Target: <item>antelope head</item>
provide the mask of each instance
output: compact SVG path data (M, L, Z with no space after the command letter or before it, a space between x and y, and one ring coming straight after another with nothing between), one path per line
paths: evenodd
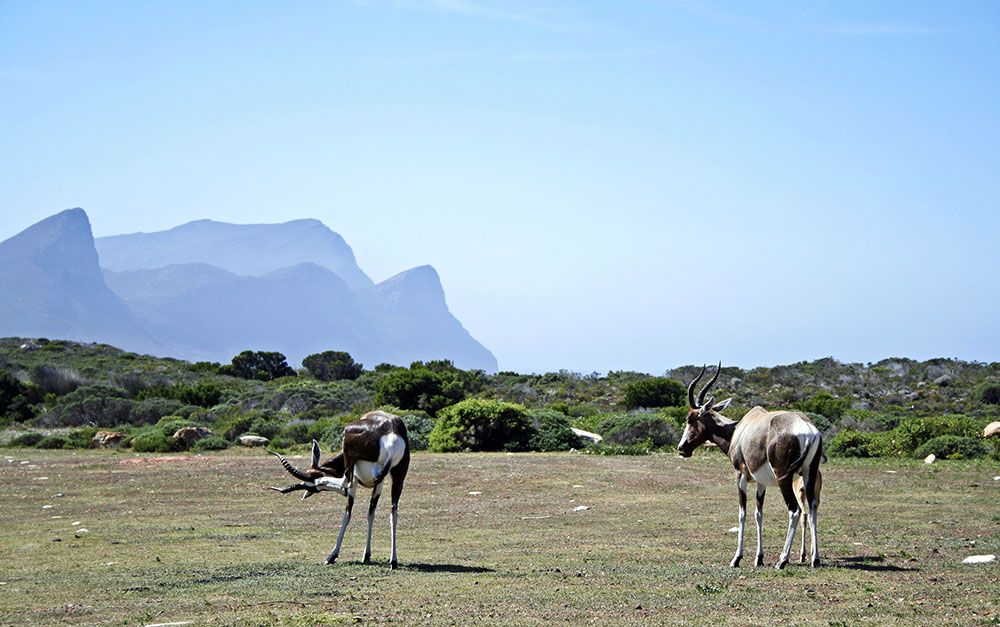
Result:
M707 393L719 377L721 370L721 361L714 375L699 393L696 402L695 395L695 387L706 372L707 366L703 366L699 374L687 387L688 410L685 429L678 445L678 453L684 457L690 457L695 449L703 443L710 437L712 428L717 422L716 418L721 416L720 412L730 404L732 397L716 404L710 395L706 401Z
M317 441L313 439L311 463L308 469L302 470L293 465L288 459L276 452L271 453L278 458L282 465L290 474L302 482L283 488L272 487L269 489L285 494L299 490L304 490L303 500L322 490L338 491L346 496L347 490L343 480L345 469L343 453L327 460L325 464L320 463L321 452Z

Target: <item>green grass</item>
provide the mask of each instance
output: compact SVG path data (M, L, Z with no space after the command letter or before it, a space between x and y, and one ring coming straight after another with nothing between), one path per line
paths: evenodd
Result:
M998 624L998 564L963 565L960 560L971 554L1000 553L999 466L993 463L832 460L825 466L820 526L824 565L815 571L794 562L785 570L727 567L735 547L735 488L724 459L712 451L685 461L672 456L599 457L571 454L415 454L400 508L400 571L388 571L388 490L379 509L372 565L361 565L368 495L359 500L339 564L321 564L336 538L344 500L326 493L304 501L265 490L293 482L273 458L258 450L205 455L144 456L107 452L6 449L0 455L0 624L140 624L187 621L193 624L324 625L360 622L532 624L550 620L562 623L825 624L889 623ZM787 515L775 489L765 504L765 551L767 564L775 562ZM744 565L752 562L752 523Z

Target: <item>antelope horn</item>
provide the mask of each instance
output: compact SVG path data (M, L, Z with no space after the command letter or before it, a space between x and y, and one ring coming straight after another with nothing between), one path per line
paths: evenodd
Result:
M271 454L275 455L280 461L283 467L294 477L302 481L312 483L314 479L294 466L284 457L279 453L271 451Z
M697 377L689 384L687 391L689 407L693 409L699 406L695 404L694 393L694 389L696 385L700 380L704 374L706 370L707 365L703 365L701 371Z
M698 400L698 406L704 405L704 400L707 392L717 380L721 372L721 361L720 361L715 374L713 377L700 392Z

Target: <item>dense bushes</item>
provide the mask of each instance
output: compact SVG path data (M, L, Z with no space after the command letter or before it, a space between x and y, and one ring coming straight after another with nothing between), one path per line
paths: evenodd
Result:
M321 381L352 380L357 379L363 371L363 365L355 362L349 353L341 351L323 351L325 352L310 355L303 359L303 367L307 369L312 376Z
M684 386L676 381L663 378L649 378L637 381L628 384L625 391L623 403L626 408L656 408L682 405L685 401L686 390Z
M660 415L644 413L611 415L602 421L598 428L598 432L604 436L605 444L628 446L643 444L656 448L672 446L679 441L681 433L680 429Z
M578 436L573 432L567 416L560 412L549 409L529 410L529 415L535 432L531 437L529 445L531 450L544 452L557 451L564 451L582 446Z
M462 451L523 451L529 449L534 430L526 409L521 405L492 400L470 399L451 406L443 411L429 437L430 449L439 452Z
M974 437L947 435L941 435L927 441L917 448L914 454L915 457L922 458L933 453L937 458L951 459L972 459L984 457L988 454L988 448L984 442Z

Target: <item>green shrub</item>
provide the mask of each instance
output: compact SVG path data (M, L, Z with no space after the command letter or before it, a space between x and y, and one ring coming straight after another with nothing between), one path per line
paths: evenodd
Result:
M133 437L131 443L133 450L137 452L175 452L182 449L183 443L170 437L165 435L160 429L156 429L143 432Z
M407 428L408 439L411 450L426 450L429 446L429 436L436 423L436 421L423 412L414 412L403 415L402 419Z
M192 450L199 451L203 451L222 450L227 449L231 443L220 436L212 434L197 441L192 448Z
M350 380L358 379L363 370L363 365L355 362L349 353L341 351L325 351L320 353L310 355L304 358L302 362L303 367L307 369L313 377L321 381Z
M655 377L629 383L626 388L623 401L624 406L629 409L640 408L655 408L682 405L685 401L686 390L679 382L665 378Z
M838 421L845 412L851 407L851 400L838 398L827 392L823 391L816 394L809 399L792 404L795 408L807 413L819 414L829 419L834 422Z
M280 421L269 415L257 417L251 425L247 433L261 436L270 439L275 438L282 430L284 426Z
M68 441L67 436L54 434L43 437L36 445L36 448L45 449L62 449L67 447Z
M492 400L468 399L444 409L429 436L429 445L431 450L442 452L466 450L473 451L521 451L528 450L534 430L525 408L521 405Z
M844 429L833 438L826 450L829 455L837 457L856 457L865 458L886 456L890 451L891 445L887 440L887 433L873 433L856 431L851 429Z
M934 454L938 458L955 460L960 459L976 459L988 456L989 450L985 443L979 439L974 437L949 435L942 435L928 440L918 447L914 453L914 457L923 458L930 454Z
M66 448L72 448L83 449L90 448L92 440L97 433L98 429L94 427L88 427L80 429L74 430L67 434L67 443Z
M921 445L937 437L946 435L970 437L974 437L980 433L982 428L978 421L963 415L945 415L928 417L913 417L902 420L898 426L890 432L893 439L902 453L908 455L914 452Z
M10 440L5 446L12 447L34 447L45 437L42 433L34 432L27 432Z
M680 440L681 430L661 416L656 414L617 414L606 418L599 426L599 433L603 436L605 445L620 445L624 446L637 445L648 441L652 447L659 448L675 445Z
M560 412L548 409L528 411L535 431L530 440L530 450L547 452L552 451L564 451L582 446L579 438L572 430L567 416Z
M328 426L319 439L320 442L327 445L334 452L339 451L342 447L345 424L335 421Z
M993 381L985 381L975 388L975 397L983 404L1000 405L1000 383Z

